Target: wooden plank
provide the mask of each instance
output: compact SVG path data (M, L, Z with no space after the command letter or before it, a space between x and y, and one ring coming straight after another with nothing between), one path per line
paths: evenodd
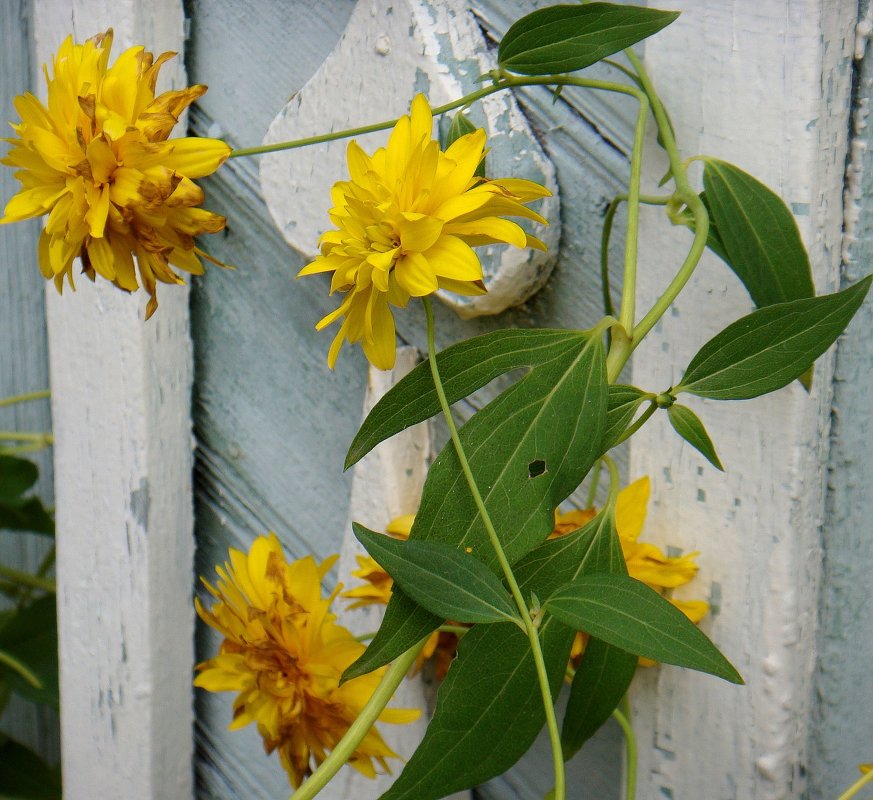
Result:
M873 517L873 495L868 489L873 471L873 417L870 412L870 398L873 393L873 338L873 299L868 299L837 346L826 513L823 528L824 560L816 675L813 744L809 770L810 797L836 797L858 777L857 765L868 761L873 730L871 699L873 695L873 673L869 666L873 657L873 606L869 601L870 576L873 571L873 538L870 534L870 521ZM852 135L846 189L842 284L849 285L870 272L873 259L873 131L869 121L869 105L873 92L873 51L869 42L873 24L873 4L866 0L860 4L855 53L856 62Z
M34 245L38 232L38 222L26 222L4 227L0 236L0 353L0 398L49 388L46 328L44 306L44 281L37 268ZM11 120L14 114L13 98L31 89L31 45L29 1L15 0L0 5L0 106ZM58 718L56 713L14 698L2 717L3 731L40 752L53 764L59 760ZM52 544L42 537L4 532L0 537L0 564L34 572ZM47 431L52 427L48 400L0 409L0 430ZM51 449L26 456L36 462L41 470L37 489L47 506L54 505ZM0 167L0 203L4 204L20 187L11 170Z
M192 795L191 682L193 615L190 598L192 553L190 393L191 361L186 290L163 286L160 310L150 322L143 322L145 297L127 296L106 284L79 280L78 291L59 298L51 287L48 292L49 351L53 389L58 545L58 588L61 668L63 767L66 798L182 798ZM145 44L151 51L183 50L184 28L181 1L163 0L143 5L131 0L35 0L34 13L38 63L47 62L68 33L80 41L111 26L115 29L115 55L132 44ZM181 57L165 66L161 76L164 89L186 84Z
M654 477L650 518L662 544L701 553L697 583L676 595L697 596L707 586L713 613L701 625L745 676L746 687L733 687L705 676L665 667L638 673L633 692L637 732L641 743L639 797L797 798L804 794L813 718L813 680L821 565L820 526L824 510L832 357L820 360L810 396L796 383L774 395L739 404L691 401L709 429L728 472L720 475L675 437L665 420L656 420L632 441L631 471ZM647 44L646 61L672 117L684 154L708 153L736 163L777 189L793 210L810 250L818 291L831 291L837 283L842 225L842 194L854 41L855 2L765 0L755 3L700 0L674 3L683 13L679 20ZM675 382L697 348L727 323L748 311L751 303L728 269L708 255L687 291L634 359L634 382L658 391ZM643 229L641 251L647 255L640 283L644 309L668 282L690 240L686 232L671 230L660 221ZM652 186L664 171L658 161L650 161L645 178Z

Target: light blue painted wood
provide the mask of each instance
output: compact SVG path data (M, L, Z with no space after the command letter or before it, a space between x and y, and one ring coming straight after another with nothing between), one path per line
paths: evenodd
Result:
M873 605L869 600L873 567L873 446L873 418L870 400L873 390L873 298L869 297L838 344L835 372L827 510L822 532L825 555L816 682L817 703L815 733L809 770L809 799L835 797L859 777L858 764L873 761ZM849 260L843 269L843 285L849 285L870 272L873 261L873 127L870 123L869 105L873 96L873 50L869 41L860 40L867 46L863 59L857 63L854 97L855 137L853 170L860 171L860 197L848 197L850 203L859 202L859 217L850 233ZM860 2L859 19L871 21L871 0Z
M292 280L302 261L274 229L258 191L256 163L240 158L206 183L207 207L229 216L227 234L203 242L218 258L237 265L235 273L213 269L194 282L192 318L196 366L195 387L197 572L207 576L231 546L245 547L257 533L275 528L293 556L337 552L346 522L349 482L340 473L342 458L360 418L366 365L358 348L345 348L334 374L324 367L330 333L316 334L313 324L335 304L319 279ZM523 93L523 107L557 166L562 196L564 234L558 266L547 287L528 304L494 318L462 321L446 308L436 308L441 345L499 327L538 325L586 327L600 317L599 238L605 206L626 180L634 107L623 98L614 102L588 92L565 92L555 105L547 90ZM212 85L190 116L196 134L227 137L236 147L258 144L269 122L335 46L353 5L349 0L289 3L261 2L252 9L228 0L193 0L188 9L192 19L187 61L189 80ZM255 730L227 733L232 697L197 692L197 787L202 798L282 796L286 782L276 760L265 758ZM617 732L609 727L571 766L570 785L600 787L589 796L615 797L621 768ZM488 799L542 797L551 760L545 741L535 745L521 769L481 790ZM498 37L514 19L538 5L527 0L481 0L474 5L485 31ZM412 304L408 313L397 314L399 340L424 348L423 315ZM196 645L199 659L213 655L219 640L201 627ZM492 386L460 410L466 416L495 393ZM613 264L621 264L621 221L614 232Z
M36 221L0 227L0 398L48 388L48 373L43 279L36 263L36 243L40 226ZM27 0L7 0L0 7L0 120L18 119L13 107L13 98L32 87L30 4ZM14 698L0 720L0 729L37 750L53 763L59 760L58 721L56 714ZM0 531L0 562L20 569L35 570L50 545L43 537ZM49 402L44 400L0 409L0 429L45 431L51 428ZM32 456L40 470L39 492L48 505L52 505L53 490L51 452L47 450ZM0 205L4 205L20 187L9 168L0 167Z

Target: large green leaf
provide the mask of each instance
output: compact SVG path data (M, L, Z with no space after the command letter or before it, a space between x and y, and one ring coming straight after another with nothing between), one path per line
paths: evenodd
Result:
M659 593L637 580L628 576L607 573L582 575L555 592L545 603L545 607L562 622L636 655L709 673L734 683L743 683L740 675L701 630Z
M511 72L528 75L545 75L570 72L583 69L656 33L676 19L678 12L599 2L593 2L585 5L558 5L537 10L515 22L505 34L498 47L498 62L500 67Z
M711 157L704 161L703 179L706 202L712 216L715 232L713 250L722 257L744 284L756 306L762 308L773 304L814 297L815 291L809 259L793 215L782 199L760 181L731 164Z
M595 638L590 638L573 680L562 727L561 736L565 761L571 758L611 716L613 711L627 691L638 665L638 657Z
M758 310L730 325L703 346L690 363L679 386L675 387L674 393L685 391L702 396L718 399L748 399L779 389L802 375L837 338L847 325L863 301L873 276L869 276L839 293L772 305Z
M461 428L460 435L474 477L510 564L546 539L554 525L553 509L579 485L601 453L601 440L606 416L607 390L603 347L599 337L591 337L553 360L539 365L475 415ZM499 565L460 465L453 443L449 442L431 466L410 538L445 542L457 548L467 548L496 572ZM437 627L443 620L419 607L401 591L394 592L381 627L362 657L346 671L345 679L366 673L392 660Z
M62 795L60 770L49 766L36 754L23 745L3 736L0 742L0 800L61 800Z
M423 740L384 800L430 800L483 782L505 771L525 753L544 724L544 713L527 636L514 625L499 623L475 627L462 638L457 656L439 690L434 716ZM584 570L604 569L622 556L610 515L602 513L580 530L540 545L517 564L515 572L523 594L545 596ZM540 637L553 696L558 693L574 633L553 618L545 616L540 627Z
M39 499L35 497L29 497L16 504L7 504L0 501L0 529L22 531L38 533L50 536L54 535L54 521Z
M0 503L14 504L20 502L21 496L36 483L38 476L38 468L31 461L8 455L0 455Z
M722 471L724 470L711 439L702 422L694 412L688 407L675 403L668 408L668 417L672 426L679 436L700 452L713 466Z
M569 330L527 329L505 329L478 336L451 346L438 354L440 374L449 404L463 399L495 378L512 370L545 364L573 350L583 347L587 341L585 332ZM429 361L417 366L385 394L370 412L352 442L346 457L345 468L350 467L382 441L411 426L439 413L440 405L433 383Z
M38 467L30 461L9 455L0 455L0 529L26 531L52 535L54 531L54 522L37 497L24 497L24 493L34 485L38 478Z
M55 597L51 595L39 599L20 610L4 617L0 633L0 649L26 668L29 674L37 679L40 685L35 687L30 678L23 676L15 666L0 663L0 677L17 693L34 701L57 708L59 704L57 647L58 647Z
M445 619L466 623L518 621L518 614L507 590L496 575L474 556L438 542L422 541L401 541L369 530L357 523L352 523L355 535L375 561L387 571L394 581L410 598L429 611Z

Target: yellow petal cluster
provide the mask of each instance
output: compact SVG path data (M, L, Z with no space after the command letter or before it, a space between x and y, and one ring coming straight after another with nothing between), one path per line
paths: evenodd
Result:
M350 179L336 183L332 188L330 218L336 229L327 231L319 240L321 254L298 274L333 273L329 291L346 293L341 305L317 323L319 330L344 317L328 353L328 364L333 368L343 342L360 342L369 361L382 370L393 367L395 356L395 329L391 306L405 307L411 297L424 297L442 288L468 296L485 293L482 268L473 246L497 243L544 249L544 245L505 216L523 217L543 223L547 222L524 204L551 194L543 186L521 179L485 180L474 175L485 154L485 132L480 129L458 138L444 152L432 137L434 119L426 98L419 94L412 102L410 114L397 121L386 146L368 156L354 140L348 146L347 156Z
M268 754L276 751L295 789L339 741L378 686L383 669L339 685L342 673L365 649L347 629L337 624L329 608L334 595L322 597L321 582L336 556L319 565L310 557L287 563L276 534L256 538L247 554L231 548L225 567L215 567L219 578L215 586L203 581L215 601L210 610L195 600L199 617L225 637L218 655L198 665L195 686L214 692L227 691L237 692L231 729L239 729L255 721ZM376 775L376 765L388 772L387 758L397 757L374 726L363 739L348 762L369 778ZM381 722L402 723L417 719L419 710L386 709L379 718Z
M192 180L214 172L231 153L229 146L218 139L168 138L181 113L207 89L201 84L154 96L159 69L174 53L163 53L157 58L140 46L129 48L109 66L112 30L77 45L67 37L54 58L52 76L46 69L47 101L45 105L29 92L16 98L15 105L22 122L10 125L16 135L6 140L12 147L2 163L14 168L22 189L8 201L1 224L48 215L37 249L41 273L61 291L66 278L74 289L73 264L80 257L83 272L93 280L98 275L130 293L142 286L150 296L147 317L157 308L156 283L183 284L174 267L193 274L203 273L202 257L209 257L195 246L194 236L224 229L225 218L198 208L205 196Z

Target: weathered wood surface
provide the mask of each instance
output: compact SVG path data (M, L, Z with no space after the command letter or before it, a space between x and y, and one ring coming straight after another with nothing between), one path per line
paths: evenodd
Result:
M813 719L813 742L809 770L809 798L836 797L858 777L857 765L869 761L873 734L873 605L869 602L873 566L873 494L868 490L873 472L873 418L870 401L873 391L873 298L868 298L837 347L828 472L826 515L823 530L824 562L817 647L816 700ZM849 285L870 272L873 258L873 127L869 116L873 87L873 49L869 43L873 26L873 4L866 0L860 4L855 46L856 72L854 89L852 135L845 197L842 284Z
M3 227L0 231L0 385L0 398L49 388L44 303L44 281L38 270L34 245L38 233L38 223L28 222ZM2 119L13 118L13 98L30 89L32 80L30 3L25 0L12 0L0 5L0 106ZM34 704L14 700L3 713L0 728L14 738L34 748L54 764L59 760L58 719L55 713L37 709ZM0 564L34 572L51 544L42 537L5 532L0 534ZM0 409L0 430L46 431L51 429L49 401L43 400ZM26 456L36 462L40 469L40 481L37 488L47 506L54 505L51 450ZM4 167L0 169L0 208L20 188L11 171Z
M819 361L811 395L796 383L771 396L742 403L691 402L709 428L728 473L718 473L678 440L664 420L654 420L632 444L632 471L653 476L652 526L664 544L701 553L699 579L681 596L695 596L706 586L713 613L702 625L746 677L746 687L728 686L709 677L666 667L638 674L633 693L641 752L640 797L785 799L802 797L809 787L810 741L816 726L813 681L822 554L821 527L824 518L833 354ZM686 13L646 47L646 62L672 116L683 152L711 154L738 164L775 188L791 206L810 251L818 291L831 291L838 285L841 247L843 177L847 146L856 6L854 2L767 0L755 3L699 0L672 3ZM675 382L698 347L726 324L749 310L751 303L731 273L712 256L707 256L689 289L634 360L634 382L658 391ZM657 296L688 244L688 233L644 226L643 306ZM663 172L656 160L646 169L649 183L657 180Z
M207 244L215 255L238 266L234 274L214 270L194 284L192 316L196 367L195 426L198 442L196 488L199 574L210 574L230 546L245 547L257 533L274 528L295 557L311 551L321 556L338 550L348 520L349 482L340 472L345 449L359 421L366 377L365 362L355 347L343 353L334 374L324 366L330 334L315 334L313 324L335 305L319 279L291 280L304 261L275 230L258 191L256 162L240 158L207 183L208 206L229 216L229 229L222 241ZM555 106L548 91L522 93L522 106L556 165L564 209L562 246L557 266L545 289L528 304L494 318L462 322L448 309L436 308L440 346L496 327L535 324L585 326L599 317L600 297L596 266L603 210L626 178L634 104L607 100L587 92L565 92ZM342 32L354 4L338 0L317 4L272 4L269 14L249 14L230 1L192 3L188 64L191 79L212 84L190 119L197 133L226 136L236 147L258 144L274 115L317 69ZM228 733L231 697L197 693L198 784L203 797L281 793L285 776L265 759L255 730ZM533 751L525 773L513 774L490 789L491 797L541 797L546 749ZM514 18L535 7L528 2L475 4L486 33L503 32ZM423 314L415 308L397 317L400 340L424 349ZM613 732L609 732L602 772L613 777L621 770ZM218 641L208 631L198 633L198 657L213 653ZM621 237L618 225L614 253L619 259ZM227 70L227 64L245 64L245 69Z
M63 759L65 798L184 798L192 795L192 647L191 566L193 562L190 411L191 367L187 290L163 286L160 313L144 323L145 297L127 296L107 284L79 280L77 292L58 297L52 286L48 290L49 357L52 378L55 449ZM163 0L142 5L134 0L36 0L33 7L37 63L47 63L63 39L72 34L78 42L112 26L115 31L115 56L125 47L145 42L151 51L181 50L184 42L182 2ZM163 67L159 89L185 85L184 64L180 58Z

